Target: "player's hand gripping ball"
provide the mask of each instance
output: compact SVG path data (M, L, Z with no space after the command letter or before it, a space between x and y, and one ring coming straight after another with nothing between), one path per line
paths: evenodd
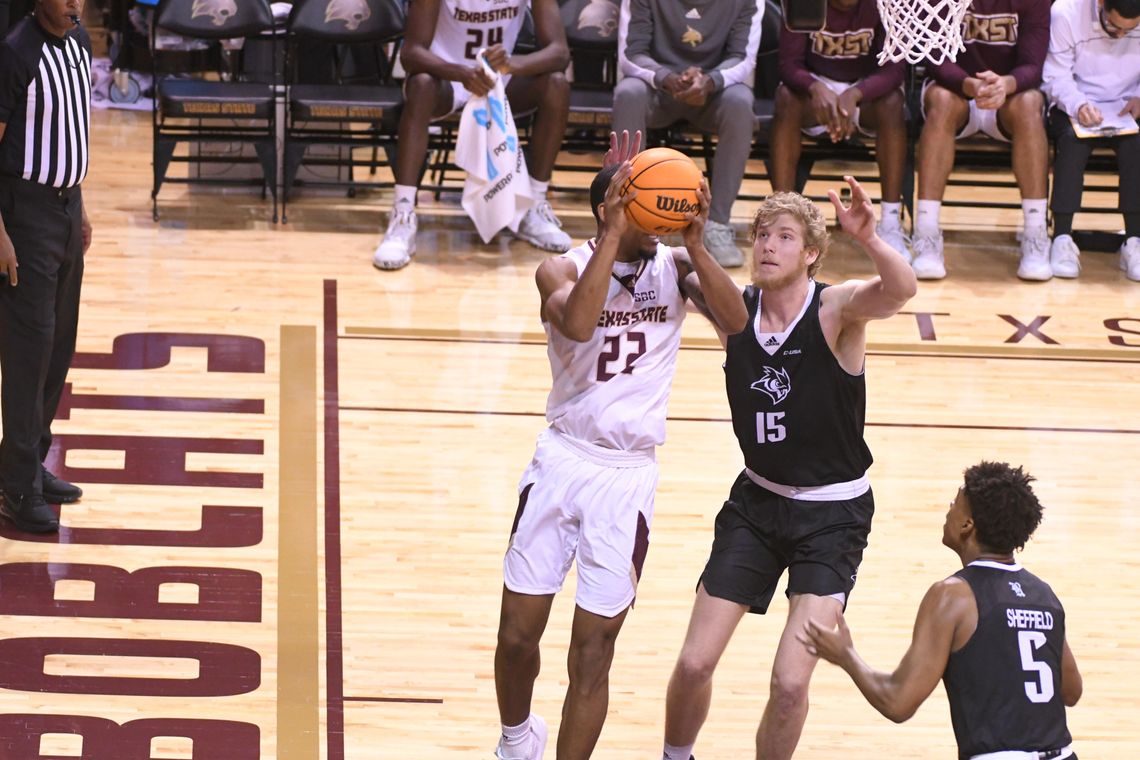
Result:
M630 178L622 190L623 195L631 188L637 190L637 196L626 208L627 217L635 226L647 234L656 235L675 232L688 226L687 214L700 212L698 191L702 178L701 172L689 157L672 148L650 148L633 157Z

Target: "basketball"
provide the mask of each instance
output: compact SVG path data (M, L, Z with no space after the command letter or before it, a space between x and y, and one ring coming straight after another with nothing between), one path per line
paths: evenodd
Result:
M703 176L694 162L681 152L670 148L650 148L633 157L631 176L622 191L624 195L631 188L637 190L637 196L626 208L627 217L640 230L652 235L674 232L687 226L686 214L700 212L698 190Z

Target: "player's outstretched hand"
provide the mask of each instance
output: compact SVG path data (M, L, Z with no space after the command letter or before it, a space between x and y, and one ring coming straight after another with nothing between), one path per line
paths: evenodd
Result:
M642 135L640 130L635 131L631 141L629 131L623 130L620 137L613 131L610 135L610 147L603 159L603 168L617 165L630 160L640 151L641 139Z
M703 177L697 192L699 207L697 211L685 214L688 225L684 230L683 241L686 248L691 254L693 250L704 245L703 240L704 231L708 220L709 210L711 203L711 192L707 181Z
M842 659L853 649L853 642L851 634L842 613L838 613L837 625L836 629L826 628L812 618L805 623L802 633L797 633L797 638L805 647L810 654L824 659L833 664L840 664Z
M842 229L862 243L870 241L876 233L876 220L872 203L870 197L857 181L851 176L844 176L851 190L852 200L851 206L845 206L835 190L829 190L828 195L836 210L837 219Z
M633 201L637 194L637 189L630 188L623 196L622 189L631 177L632 167L630 161L624 161L620 165L607 188L604 200L603 211L604 215L603 226L603 235L613 235L619 238L626 230L629 224L625 208Z

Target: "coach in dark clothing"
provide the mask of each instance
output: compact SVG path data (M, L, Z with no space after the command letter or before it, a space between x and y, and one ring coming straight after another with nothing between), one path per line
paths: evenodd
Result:
M87 172L91 78L91 49L89 35L71 19L82 13L82 0L36 0L33 14L15 25L0 45L0 279L7 279L0 289L0 412L3 418L3 437L0 441L0 511L20 529L33 532L57 531L59 522L47 503L67 503L79 500L82 490L55 477L42 466L51 444L50 426L57 409L75 347L84 253L92 238L79 187Z

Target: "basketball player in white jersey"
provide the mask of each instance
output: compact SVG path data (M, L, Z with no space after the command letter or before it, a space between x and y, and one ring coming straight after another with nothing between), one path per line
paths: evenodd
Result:
M776 192L762 203L753 222L752 283L742 295L749 314L747 329L726 336L725 377L732 420L745 464L716 519L713 547L698 584L688 630L668 687L663 757L667 760L688 760L711 704L713 671L744 614L765 614L784 570L788 570L788 617L774 657L767 704L756 735L757 760L791 759L807 716L809 682L817 660L794 637L810 617L831 624L850 598L875 507L867 475L872 456L864 441L866 328L869 321L891 317L916 293L917 279L904 256L878 237L871 199L853 178L847 177L854 202L844 207L835 191L829 192L840 226L859 242L877 270L876 277L829 286L814 280L829 240L822 212L808 199L796 193Z
M408 264L415 251L417 224L415 209L417 187L426 161L429 123L462 109L472 95L484 96L494 84L475 58L484 49L487 63L505 79L508 100L515 116L535 111L529 146L528 166L535 203L521 221L516 235L542 250L565 252L572 244L545 197L569 114L569 86L563 73L569 63L569 52L557 0L414 0L409 6L401 57L407 75L404 86L404 103L400 118L395 170L395 199L386 234L375 252L373 262L378 269L398 269ZM524 56L513 54L529 5L533 15L537 50Z
M569 681L557 743L559 760L577 760L590 757L607 713L608 675L617 636L633 600L647 549L658 474L654 451L664 440L666 410L688 297L722 332L739 332L747 319L738 287L702 244L710 198L707 183L702 182L700 212L684 232L685 248L669 248L628 224L625 209L636 192L621 197L620 188L630 175L630 163L625 160L600 172L591 185L591 201L598 224L598 237L540 266L536 275L553 379L547 406L548 428L539 435L535 456L519 482L519 503L504 563L504 586L495 662L496 686L502 729L497 758L540 760L546 741L546 722L530 712L533 685L539 671L539 644L554 598L576 558L579 579L568 661Z

